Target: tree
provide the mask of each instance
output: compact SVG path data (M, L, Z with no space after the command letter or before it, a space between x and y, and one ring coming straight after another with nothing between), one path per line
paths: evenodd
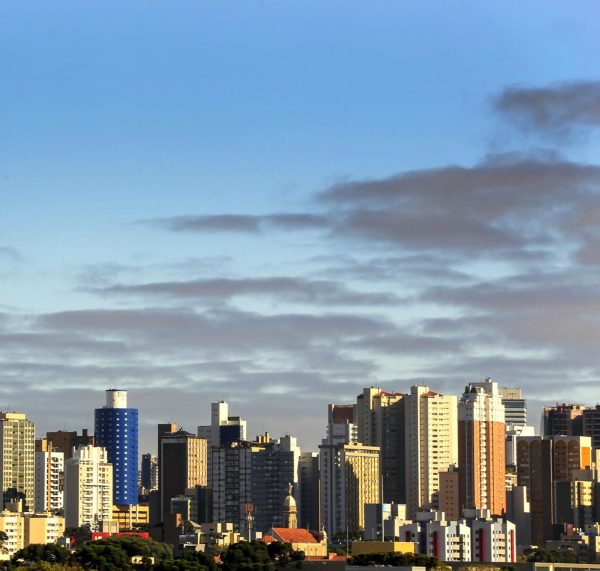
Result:
M75 559L82 567L95 569L99 571L125 571L131 569L130 559L124 549L112 542L104 540L89 542L78 548L75 553Z
M221 553L222 567L225 571L274 571L274 566L269 554L267 546L263 541L252 541L250 542L242 542L231 545Z
M202 570L209 571L217 571L218 568L215 562L213 552L191 551L184 551L177 559L191 562L197 564Z
M52 563L67 563L71 562L71 554L69 550L57 544L32 544L14 553L12 559L13 563L21 561L28 563L38 563L42 561Z
M416 566L425 567L430 570L439 566L439 562L436 558L421 554L403 553L365 553L352 556L348 562L349 565L366 566L395 566L409 567Z
M91 528L88 526L82 526L80 527L71 527L66 529L64 536L70 538L72 541L72 547L78 547L91 540Z

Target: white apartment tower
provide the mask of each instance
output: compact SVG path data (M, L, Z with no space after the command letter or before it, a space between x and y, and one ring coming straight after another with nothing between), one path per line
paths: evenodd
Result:
M0 417L0 487L3 507L12 500L23 500L24 511L33 510L34 506L35 470L35 424L27 418L26 414L11 412L1 412Z
M74 449L73 457L65 462L65 527L79 527L83 525L90 525L94 530L100 521L112 519L113 477L113 466L108 463L106 449L89 445Z
M55 512L63 509L64 499L63 483L64 473L64 453L54 450L50 441L43 439L41 443L42 450L35 451L35 512Z
M406 492L407 516L412 519L419 509L437 508L439 488L439 475L458 463L457 412L457 396L445 396L431 390L426 386L412 386L410 394L405 397L406 428L405 433L406 455Z

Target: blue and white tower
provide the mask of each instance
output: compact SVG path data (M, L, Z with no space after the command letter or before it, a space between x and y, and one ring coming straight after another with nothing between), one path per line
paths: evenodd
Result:
M113 464L113 504L118 505L138 505L138 410L127 406L127 391L109 388L106 392L106 405L102 408L95 409L95 431L96 445L106 447L109 463Z

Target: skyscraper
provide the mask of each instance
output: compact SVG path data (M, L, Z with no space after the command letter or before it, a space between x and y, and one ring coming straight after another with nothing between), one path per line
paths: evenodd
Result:
M23 506L25 510L34 510L35 466L35 424L27 418L26 414L11 412L1 412L0 417L0 489L2 493L3 507L11 500L23 500Z
M406 396L405 412L406 416L405 436L406 442L406 494L407 514L409 518L414 518L417 511L424 508L438 508L439 475L458 463L457 421L457 396L445 396L431 390L426 386L412 386L410 394Z
M364 517L365 505L380 503L380 483L379 448L355 443L345 443L330 444L326 438L320 446L321 502L321 514L322 522L329 536L346 531L357 532L364 528Z
M64 472L64 453L55 450L51 442L46 439L41 439L36 442L35 465L35 512L54 512L63 508L64 500L63 482Z
M458 405L459 449L459 500L461 508L489 509L494 516L504 514L506 507L506 492L505 475L506 471L505 452L505 429L503 400L499 393L497 383L487 379L483 382L471 383L466 387Z
M505 410L505 422L506 426L523 426L527 425L527 405L526 400L522 398L522 390L518 387L511 388L507 387L501 387L499 391Z
M67 527L78 527L89 524L95 530L101 521L112 519L113 475L113 467L108 462L106 449L89 445L78 447L73 451L73 455L65 464L65 523Z
M320 492L319 457L318 453L312 452L303 452L300 457L299 466L299 482L298 484L300 501L299 506L299 527L304 528L318 530L320 529L320 500L319 496Z
M557 404L553 407L544 407L543 412L543 435L550 436L558 435L571 436L579 436L583 435L583 413L585 409L584 405L580 404Z
M196 486L207 486L207 440L181 429L175 432L164 435L161 440L161 463L160 467L161 473L160 482L161 508L163 521L171 511L171 500Z
M106 448L109 463L113 465L113 504L118 505L138 505L138 409L127 408L127 391L109 388L106 392L106 405L102 408L95 409L95 436L97 446Z
M142 454L141 471L141 485L147 492L159 489L158 488L158 471L159 473L158 459L156 455L150 453Z
M405 503L406 492L405 473L405 402L403 393L388 392L376 387L364 388L362 393L357 397L355 419L358 426L358 441L364 445L380 447L381 472L385 482L383 489L383 502Z

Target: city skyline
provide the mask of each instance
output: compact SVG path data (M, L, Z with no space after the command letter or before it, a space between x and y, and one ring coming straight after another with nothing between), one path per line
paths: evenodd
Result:
M29 2L4 2L0 8L7 30L0 40L6 63L0 99L0 377L0 409L27 413L41 435L50 430L93 428L93 411L106 387L123 387L140 413L140 451L150 450L156 424L172 421L191 432L210 421L210 403L223 399L249 422L249 437L265 432L296 435L303 450L316 450L325 428L327 403L351 403L362 388L371 385L408 393L418 383L449 395L460 395L465 386L489 376L503 386L521 386L529 403L530 423L538 427L540 407L558 402L600 403L596 356L599 263L600 85L594 58L600 47L595 27L600 7L591 1L560 5L465 2L459 8L413 2L237 3L232 11L202 3L123 5L112 1L79 7L60 1L45 7Z

